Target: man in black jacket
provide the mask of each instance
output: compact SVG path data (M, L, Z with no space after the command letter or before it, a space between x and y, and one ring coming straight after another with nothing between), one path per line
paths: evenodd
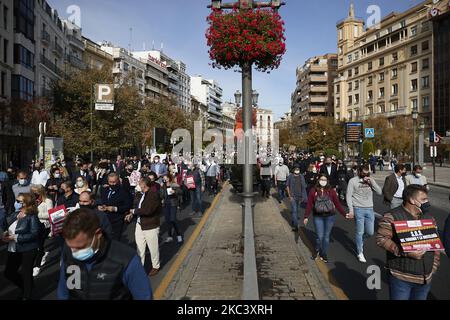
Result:
M112 227L110 222L107 216L104 212L99 211L95 205L95 195L86 191L80 194L79 199L79 207L83 209L89 209L93 211L98 217L100 221L100 227L102 230L103 234L107 236L107 238L111 239L112 235Z
M63 194L57 199L57 206L59 206L64 205L66 209L72 208L76 207L79 201L79 195L74 192L73 183L70 181L65 181L65 182L61 184L61 188L60 192Z
M132 203L129 195L120 184L119 176L115 173L111 173L108 177L108 186L110 187L104 189L101 196L101 201L98 210L106 213L108 217L112 227L113 234L112 239L119 241L121 237L123 229L124 224L124 220L128 212L132 208Z
M321 168L320 173L326 175L329 181L332 188L336 188L338 184L338 176L337 165L333 163L332 159L331 157L327 157L324 164Z

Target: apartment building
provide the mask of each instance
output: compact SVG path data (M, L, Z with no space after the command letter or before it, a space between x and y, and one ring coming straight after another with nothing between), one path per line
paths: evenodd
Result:
M136 85L139 91L139 94L143 97L147 97L146 65L146 64L136 57L134 57L132 53L125 49L115 46L110 43L105 43L101 46L101 50L102 50L113 56L113 67L112 71L117 84L123 84L126 79L132 84ZM164 90L158 88L158 92Z
M202 124L202 130L205 131L207 130L211 127L216 127L217 125L218 124L212 122L210 123L209 121L208 106L199 101L199 99L194 96L191 96L191 102L192 112L195 116L196 117L196 121L200 121Z
M7 103L11 97L11 87L12 73L14 69L14 31L13 18L14 20L13 11L13 0L2 0L0 3L0 15L1 19L0 24L0 92L0 103Z
M417 110L427 129L432 126L433 98L432 88L433 58L432 26L430 22L430 6L434 1L426 1L402 13L393 13L383 18L378 28L371 28L364 31L364 21L355 17L355 10L352 4L347 18L337 23L338 39L338 76L335 81L335 119L342 121L361 121L376 116L382 115L390 119L403 116L410 116L413 110Z
M303 66L297 69L297 86L295 91L292 96L292 117L297 119L299 133L306 133L309 129L311 123L317 116L332 116L334 113L334 81L337 75L337 54L327 54L322 56L318 56L308 59Z
M66 26L66 36L68 40L68 46L65 54L66 66L66 73L76 72L80 70L86 70L87 66L83 59L84 53L86 49L85 44L83 40L81 28L69 21L65 20L64 22Z
M190 76L186 72L186 64L180 61L177 61L170 57L162 51L156 50L152 50L148 52L149 55L158 60L163 62L169 71L168 78L169 81L168 88L170 94L177 102L179 107L185 111L190 113L191 107L191 93Z
M273 140L274 136L274 115L272 110L265 109L257 107L256 111L256 115L257 121L256 127L254 127L254 134L256 137L257 144L260 146L264 146L268 143L271 144Z
M191 94L201 103L208 107L208 122L212 124L212 126L220 128L223 122L222 117L222 104L223 90L215 80L210 80L206 79L201 76L192 76L191 79Z
M89 39L85 37L81 37L84 44L85 50L83 53L83 61L88 68L93 69L102 69L103 67L112 68L113 64L113 56L105 51L103 51L100 45Z

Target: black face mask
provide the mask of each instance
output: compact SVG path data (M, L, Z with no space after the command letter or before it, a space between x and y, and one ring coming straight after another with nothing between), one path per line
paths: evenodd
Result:
M91 209L91 210L95 209L95 206L93 205L79 205L81 209Z
M422 210L422 214L426 215L430 213L431 209L431 205L430 202L425 202L427 203L423 203L420 207L421 212Z

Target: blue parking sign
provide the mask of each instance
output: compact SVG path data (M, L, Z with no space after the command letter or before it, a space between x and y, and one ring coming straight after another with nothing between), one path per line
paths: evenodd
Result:
M375 129L373 128L366 128L365 131L365 137L368 138L375 138Z

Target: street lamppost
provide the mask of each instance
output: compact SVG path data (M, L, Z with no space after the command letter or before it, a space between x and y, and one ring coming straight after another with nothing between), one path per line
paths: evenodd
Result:
M252 81L252 70L253 62L246 61L241 63L242 77L243 112L242 114L244 137L245 162L243 166L243 192L242 197L244 198L243 211L244 222L243 226L245 238L244 243L244 273L243 300L258 300L259 298L256 265L254 236L253 217L253 200L255 196L253 192L253 165L251 162L251 148L253 113L252 103L253 98ZM246 0L238 0L239 9L243 11L248 10L252 10L255 8L271 7L277 10L284 4L279 0L262 1ZM219 9L232 9L236 6L236 2L228 3L222 3L222 0L212 0L208 8Z
M234 95L235 97L235 103L238 109L239 108L240 108L241 103L242 99L242 93L238 90L237 90Z
M412 112L413 124L413 141L414 139L413 146L413 169L416 164L417 145L416 140L416 129L417 125L418 113L417 107L414 107Z

